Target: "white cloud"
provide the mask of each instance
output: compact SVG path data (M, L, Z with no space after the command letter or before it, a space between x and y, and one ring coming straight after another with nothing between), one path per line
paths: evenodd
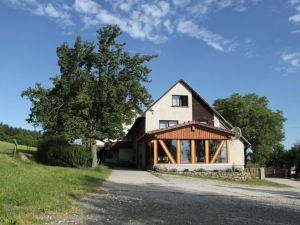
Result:
M199 39L203 41L208 45L219 51L223 52L227 52L232 51L238 46L233 42L229 41L225 39L219 35L212 32L204 28L202 28L193 23L193 22L189 20L187 21L180 21L177 26L177 31L179 32L195 38Z
M293 23L299 23L300 21L300 12L299 14L295 14L295 15L289 17L289 21Z
M53 19L59 24L62 26L69 26L73 25L73 23L71 19L71 15L68 11L70 10L70 7L66 4L59 5L55 6L51 3L42 3L36 0L7 0L3 1L5 2L12 7L18 9L20 9L28 11L35 15L42 16L47 16Z
M190 0L174 0L172 1L174 5L180 7L184 7L190 3L192 1Z
M244 53L244 55L248 58L253 58L259 56L257 52L256 54L255 47L255 45L252 39L249 38L245 40L244 43L243 47Z
M174 29L173 25L172 25L170 20L168 19L164 21L163 24L166 29L167 29L168 33L172 34L174 30Z
M84 29L109 24L118 24L122 30L133 38L144 40L149 40L156 43L160 43L165 41L178 33L198 39L217 50L223 52L228 52L234 50L237 45L232 41L223 38L220 34L214 33L205 27L205 23L201 20L204 15L206 19L212 13L227 9L243 11L260 0L162 0L105 0L101 1L97 0L69 0L67 5L64 1L52 0L47 1L41 0L0 0L15 8L29 11L33 14L51 18L66 29L70 29L71 25L77 25ZM68 30L63 33L69 33L72 31Z
M97 14L101 9L100 5L94 1L92 0L75 0L74 4L73 6L76 11L80 13L89 14Z
M281 70L285 70L283 71L290 73L299 72L300 70L300 52L283 52L281 55L281 60L283 64Z
M288 2L291 8L295 11L297 12L293 15L289 16L288 20L290 20L288 21L295 25L299 25L300 23L300 0L289 0L289 2Z

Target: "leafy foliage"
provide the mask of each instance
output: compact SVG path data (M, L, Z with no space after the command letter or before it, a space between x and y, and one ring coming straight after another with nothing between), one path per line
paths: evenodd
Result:
M281 142L283 141L285 136L283 127L285 120L282 111L273 111L268 107L269 101L266 97L261 97L254 93L252 94L247 94L243 96L238 94L233 94L231 97L223 99L217 99L214 103L214 107L232 124L241 128L245 138L248 139L252 146L251 161L263 165L271 154L282 148Z
M300 141L299 141L293 145L290 150L285 150L283 149L279 151L273 153L267 163L268 166L281 167L290 168L294 166L296 166L299 171L300 169Z
M62 148L69 145L67 141L63 138L59 136L46 136L40 140L38 144L36 156L38 161L43 162L41 163L49 164L50 159L49 157L50 151L54 150L52 149Z
M56 136L52 137L45 138L39 142L37 153L37 159L41 162L45 163L49 165L57 166L70 167L88 167L91 163L91 156L89 152L85 147L81 146L71 145L64 139Z
M29 146L37 146L38 139L40 135L39 134L39 133L35 131L31 131L24 129L11 127L2 123L0 123L0 141L10 142L11 143L13 139L15 139L19 142L17 143L22 145Z
M58 64L60 68L61 75L51 78L54 87L49 88L45 88L38 84L24 91L22 95L30 100L32 104L31 112L27 122L42 126L45 132L57 134L61 135L68 140L80 138L86 143L91 146L95 139L103 140L108 139L118 139L124 137L124 125L130 124L137 114L141 112L144 106L148 106L151 102L151 97L143 84L149 82L148 74L152 71L144 64L156 56L143 55L137 54L131 55L124 50L125 43L118 43L116 39L122 34L118 26L106 26L98 31L98 43L87 41L83 42L79 36L72 49L66 43L57 48ZM93 156L93 163L95 160L95 151L91 148Z

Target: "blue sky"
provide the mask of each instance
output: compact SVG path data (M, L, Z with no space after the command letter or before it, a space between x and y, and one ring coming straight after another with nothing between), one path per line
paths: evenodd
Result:
M147 54L159 53L159 57L148 65L153 69L151 75L152 82L148 87L154 99L158 97L178 79L184 79L193 86L196 91L211 103L217 98L229 97L232 93L237 92L242 94L254 92L269 97L271 109L281 109L288 120L285 124L286 138L284 145L288 148L300 138L300 121L298 117L300 109L300 0L162 0L105 0L101 1L89 0L44 1L40 0L0 0L0 79L0 121L14 126L33 129L25 120L29 112L30 103L19 96L22 90L39 82L46 86L50 85L49 77L58 74L56 55L56 47L65 42L72 44L77 34L88 40L95 40L97 29L106 24L118 24L124 32L120 40L127 43L126 49L132 53L139 52Z

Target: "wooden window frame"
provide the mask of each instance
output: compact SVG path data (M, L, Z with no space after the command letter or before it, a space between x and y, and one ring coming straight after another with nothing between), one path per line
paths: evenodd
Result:
M172 95L172 107L189 107L189 100L188 95ZM173 98L175 97L179 97L179 105L174 105L173 102ZM186 97L187 99L187 105L182 105L182 101L181 97Z
M178 126L179 122L178 120L159 120L159 129L164 129L160 127L161 122L167 122L168 124L166 128L169 127L170 127L170 121L174 121L172 122L176 121L177 122L176 126L177 124Z

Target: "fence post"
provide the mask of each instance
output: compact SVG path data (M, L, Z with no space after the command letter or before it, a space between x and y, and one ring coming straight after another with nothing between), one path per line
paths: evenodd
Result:
M265 168L261 167L260 169L259 167L259 178L261 179L265 179Z

